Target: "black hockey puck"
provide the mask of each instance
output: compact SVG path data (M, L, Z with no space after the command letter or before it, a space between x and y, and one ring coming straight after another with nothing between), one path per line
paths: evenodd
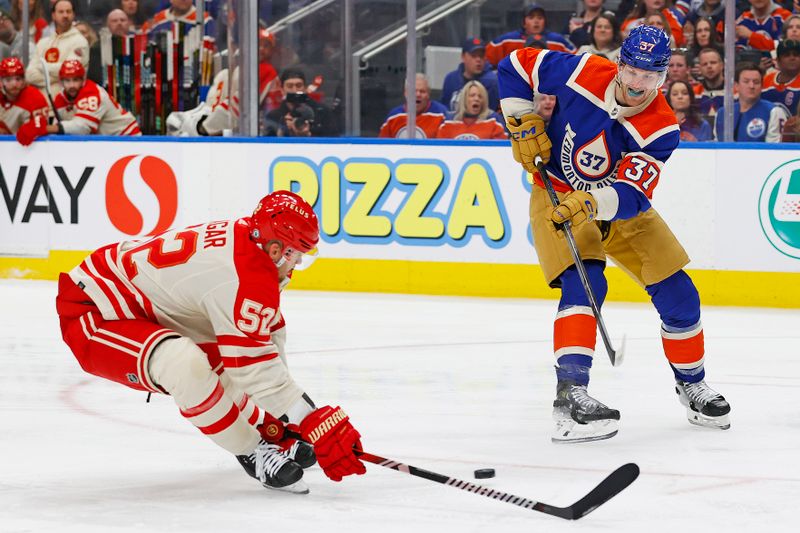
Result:
M486 468L484 469L479 469L474 471L474 477L477 479L486 479L495 477L495 470L491 468Z

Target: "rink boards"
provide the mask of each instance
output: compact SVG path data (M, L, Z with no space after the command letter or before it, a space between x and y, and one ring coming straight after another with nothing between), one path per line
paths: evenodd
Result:
M362 139L303 142L275 139L242 140L69 138L40 141L25 149L8 137L0 139L0 189L3 199L0 220L0 277L54 279L59 271L71 269L92 249L106 243L158 234L168 228L246 215L269 190L291 188L313 204L321 223L321 258L312 269L296 275L292 287L311 289L513 297L557 297L543 282L531 241L528 217L529 176L513 161L506 142L480 141L390 141ZM800 307L800 152L791 145L691 144L682 146L667 163L654 194L654 204L692 257L690 269L706 304ZM609 268L610 300L644 301L648 296L618 269Z

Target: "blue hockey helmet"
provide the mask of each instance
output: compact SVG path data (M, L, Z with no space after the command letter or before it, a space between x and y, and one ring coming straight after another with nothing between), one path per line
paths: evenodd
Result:
M670 38L663 30L655 27L642 25L633 29L622 44L619 58L620 62L642 70L655 71L666 71L671 57Z

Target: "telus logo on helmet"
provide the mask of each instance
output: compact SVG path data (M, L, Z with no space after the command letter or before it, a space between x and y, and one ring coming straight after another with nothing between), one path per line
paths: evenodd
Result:
M168 229L174 221L177 213L178 195L177 179L170 165L158 157L136 154L121 158L111 166L106 181L106 208L110 220L116 229L129 235L156 235ZM158 203L158 216L155 225L145 233L143 214L126 192L137 180L141 180L154 194Z

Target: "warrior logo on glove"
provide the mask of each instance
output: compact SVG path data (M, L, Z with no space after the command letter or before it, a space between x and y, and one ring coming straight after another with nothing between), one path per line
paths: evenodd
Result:
M340 422L347 420L347 416L341 408L339 408L334 412L318 426L308 434L308 438L312 443L316 443L319 439L334 427Z

